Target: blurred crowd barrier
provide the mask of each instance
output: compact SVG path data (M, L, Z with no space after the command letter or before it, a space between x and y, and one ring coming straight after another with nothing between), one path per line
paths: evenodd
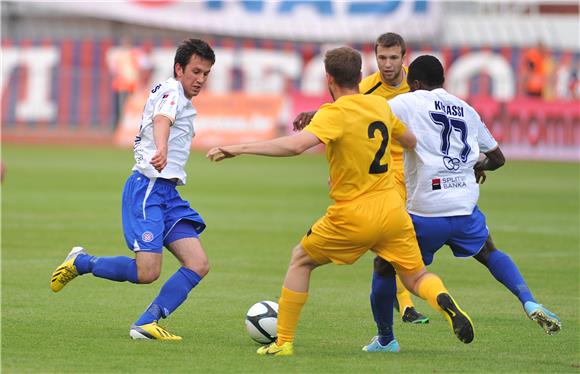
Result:
M2 96L2 141L14 141L95 143L129 145L137 131L142 108L152 84L172 76L174 49L179 40L165 39L151 39L135 41L105 39L23 40L3 39ZM543 57L543 90L540 96L527 96L524 85L527 49L511 47L485 48L453 48L411 43L408 47L407 63L420 54L435 54L446 67L446 88L471 102L481 113L491 130L509 154L526 158L579 160L580 143L580 111L578 79L580 52L567 50L548 50ZM194 145L203 149L218 144L266 139L288 131L293 118L299 111L314 109L329 99L324 76L323 59L324 51L333 45L305 42L281 42L258 39L223 38L207 39L215 49L217 60L205 89L194 101L199 114ZM131 49L139 79L131 85L131 90L121 103L114 84L118 58L127 48ZM363 74L375 72L373 43L355 43L351 46L363 52Z

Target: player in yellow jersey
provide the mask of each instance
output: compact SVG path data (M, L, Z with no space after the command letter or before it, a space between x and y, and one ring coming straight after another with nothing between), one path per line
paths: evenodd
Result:
M474 336L472 322L451 297L438 276L427 272L423 263L412 224L401 197L394 186L390 150L393 138L407 148L414 148L416 137L407 130L404 124L394 116L385 100L380 96L359 94L358 86L361 78L361 55L349 46L327 51L324 62L328 87L334 102L322 106L304 131L297 134L262 142L217 147L209 150L207 157L214 162L244 154L250 154L281 157L297 155L321 143L325 143L331 181L330 196L335 202L313 226L293 250L290 264L284 282L280 298L276 342L258 349L258 354L285 356L293 354L293 342L300 314L308 296L310 274L316 267L332 262L336 264L352 264L370 249L394 267L405 285L413 292L426 300L447 318L456 336L465 343L470 343ZM399 345L394 336L389 325L390 340L383 351L399 352Z
M364 78L359 85L359 91L363 94L377 95L388 100L400 94L409 92L409 86L406 79L407 67L403 65L403 60L406 54L406 45L404 39L397 33L386 33L379 36L375 43L375 54L378 71ZM390 289L391 278L389 274L388 265L378 255L374 261L374 269L372 283L372 289L370 297L373 314L379 328L379 339L383 340L380 336L380 325L392 320L392 311L386 309L389 300L385 290ZM418 324L428 323L429 318L416 310L409 291L403 285L396 276L397 298L398 309L403 322ZM404 177L403 154L403 149L395 140L391 148L392 164L391 169L393 170L397 189L405 201L406 193ZM300 130L308 124L316 112L301 112L293 122L294 130Z

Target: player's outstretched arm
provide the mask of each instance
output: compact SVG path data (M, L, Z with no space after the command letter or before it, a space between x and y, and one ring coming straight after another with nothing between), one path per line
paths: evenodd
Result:
M295 135L282 137L267 141L226 146L216 147L209 150L206 156L210 161L220 161L224 159L239 156L237 155L248 154L278 157L284 157L297 155L312 147L322 142L314 135L308 132L302 132Z
M302 112L297 115L293 122L293 130L295 131L299 131L301 130L308 125L316 113L316 111L311 111L309 112Z

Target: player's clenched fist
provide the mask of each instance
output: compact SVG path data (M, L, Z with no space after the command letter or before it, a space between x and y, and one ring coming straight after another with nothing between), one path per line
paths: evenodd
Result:
M150 162L151 165L160 173L167 165L167 151L165 150L158 150L152 158Z

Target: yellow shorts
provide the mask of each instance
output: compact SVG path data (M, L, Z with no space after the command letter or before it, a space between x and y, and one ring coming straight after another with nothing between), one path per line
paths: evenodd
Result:
M302 246L312 259L321 264L331 261L336 264L352 264L369 250L391 263L398 273L415 273L424 267L411 219L405 209L401 198L395 189L390 189L373 193L350 202L338 203L329 207L325 215L316 222L308 233L301 241Z

